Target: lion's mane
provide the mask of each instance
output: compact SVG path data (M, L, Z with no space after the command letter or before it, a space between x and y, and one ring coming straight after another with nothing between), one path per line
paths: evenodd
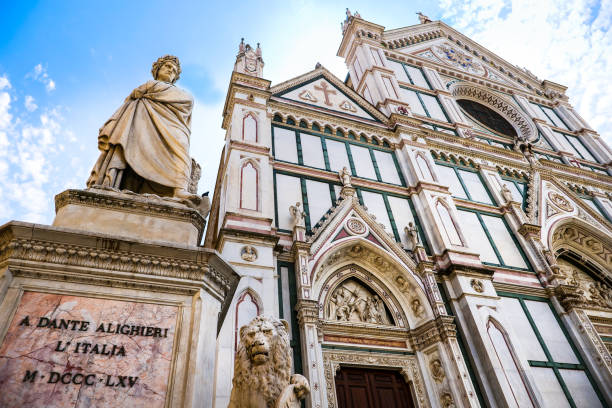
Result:
M273 407L277 399L285 387L289 384L291 372L291 351L288 334L282 322L274 317L264 316L257 316L248 325L256 325L263 321L267 320L273 323L274 330L270 347L270 359L264 364L258 366L251 364L245 345L246 339L241 335L235 358L233 383L234 391L240 394L248 389L261 391L268 407Z

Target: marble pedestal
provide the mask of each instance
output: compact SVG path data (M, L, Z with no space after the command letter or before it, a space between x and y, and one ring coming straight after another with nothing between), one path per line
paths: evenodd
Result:
M238 283L239 275L213 251L192 245L147 240L88 231L77 231L74 223L68 228L11 222L0 227L0 391L0 407L15 407L196 407L206 408L212 406L216 338ZM58 216L60 224L70 218L67 213L80 208L75 203L72 209ZM74 199L70 197L58 213L70 206ZM82 206L87 210L96 211L96 207Z
M56 216L53 222L53 226L64 227L79 230L102 233L122 237L191 245L196 245L200 242L205 224L205 220L196 209L189 207L175 199L165 199L152 195L138 195L99 189L89 189L85 190L67 190L55 196Z

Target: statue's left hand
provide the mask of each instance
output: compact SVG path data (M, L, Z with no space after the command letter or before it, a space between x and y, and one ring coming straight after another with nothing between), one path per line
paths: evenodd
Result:
M131 99L139 99L144 97L148 90L147 85L146 83L138 87L133 90L129 97Z

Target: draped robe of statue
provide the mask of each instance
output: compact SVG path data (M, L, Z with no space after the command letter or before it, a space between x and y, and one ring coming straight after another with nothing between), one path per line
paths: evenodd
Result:
M189 155L190 130L193 99L191 95L170 83L156 80L150 80L134 90L143 97L133 99L131 94L100 130L98 141L99 148L102 152L87 183L88 187L98 185L129 190L139 193L153 193L163 196L173 196L174 189L188 190L191 168L191 159Z

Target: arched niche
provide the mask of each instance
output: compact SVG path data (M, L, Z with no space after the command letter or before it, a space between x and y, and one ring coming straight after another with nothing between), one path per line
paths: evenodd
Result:
M259 208L258 201L259 203L259 170L257 162L251 159L248 159L244 161L243 160L240 171L240 209L247 209L257 211Z
M436 210L441 220L442 226L448 240L452 245L463 246L463 241L459 233L459 229L455 220L451 213L449 206L447 202L441 198L436 201Z
M606 281L608 285L612 285L612 240L609 236L586 223L581 220L574 217L566 217L555 222L551 227L548 236L548 247L554 256L569 260L573 259L575 263L582 263L590 272L595 277L602 281Z
M320 294L319 303L325 306L319 310L319 319L332 322L359 323L392 326L403 328L407 327L407 319L398 300L392 295L386 286L369 271L354 264L340 268L332 273L326 281Z
M417 152L415 155L415 159L417 166L417 168L420 174L421 178L427 181L437 181L431 169L428 161L425 156L422 152Z
M257 143L258 141L258 129L256 116L253 112L248 112L243 118L243 126L242 139L245 141Z
M261 300L257 294L249 288L247 288L238 296L235 307L234 337L235 338L234 347L236 347L239 341L239 331L241 327L247 324L255 317L261 314L263 311L261 306L262 304Z

